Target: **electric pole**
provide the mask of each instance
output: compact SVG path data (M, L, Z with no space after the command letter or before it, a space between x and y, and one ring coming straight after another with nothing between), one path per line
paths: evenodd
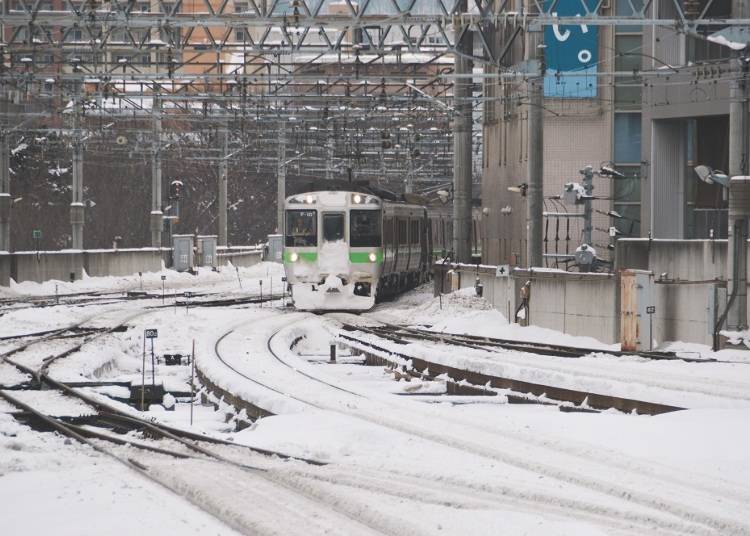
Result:
M82 197L83 193L82 180L83 182L83 143L81 125L82 106L81 81L75 81L73 142L72 145L73 152L72 165L72 199L70 207L70 220L72 228L72 249L83 250L83 230L85 218L84 206Z
M8 95L5 90L0 95L0 116L2 114L0 128L0 251L10 251L10 231L11 209L12 203L10 193L10 175L9 171L10 157L8 119Z
M278 135L278 153L277 176L277 233L282 234L284 227L284 207L286 195L286 167L285 163L286 155L286 124L284 120L279 120Z
M465 263L471 262L471 220L472 172L472 76L473 64L470 58L473 51L473 38L469 25L460 24L455 27L456 39L454 95L455 109L453 125L454 148L453 247L456 262ZM467 12L467 0L461 0L459 7L460 14Z
M151 238L151 245L158 248L162 246L163 213L162 210L162 178L161 145L162 120L161 113L161 104L158 96L155 95L152 107L152 125L153 129L152 150L152 185L150 222Z
M219 164L218 191L218 246L227 246L228 241L227 232L227 221L228 199L227 187L228 175L228 126L225 122L220 128L218 134L218 141L220 149Z
M543 144L544 124L544 76L543 45L539 44L536 49L536 73L527 80L527 87L529 104L528 111L529 149L527 176L527 266L532 267L543 267L543 218L544 205L543 190L544 158ZM541 32L538 40L543 39Z

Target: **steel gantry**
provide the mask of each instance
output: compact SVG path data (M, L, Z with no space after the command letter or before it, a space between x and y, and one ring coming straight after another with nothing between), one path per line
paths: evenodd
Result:
M473 109L485 96L475 82L482 76L516 77L522 83L540 75L514 66L510 51L515 41L550 24L669 26L687 34L704 33L706 28L750 24L750 20L710 18L713 0L680 3L675 0L626 1L616 12L609 0L581 1L584 12L580 17L557 17L557 0L3 0L0 15L0 99L14 102L13 113L2 107L1 163L7 159L9 133L61 127L70 136L75 165L71 214L73 245L82 248L83 204L80 198L85 150L132 151L132 142L122 149L111 140L119 133L132 130L131 140L151 131L152 176L151 233L154 246L160 241L161 191L161 159L191 144L172 134L205 128L221 130L220 143L195 149L191 157L214 160L220 172L218 210L226 211L227 161L242 152L250 154L258 166L285 180L289 164L307 174L333 177L345 171L352 176L416 190L425 182L452 182L457 223L454 248L466 261L471 206L472 148L482 141ZM7 173L0 173L0 231L9 227L4 194L9 192ZM118 124L110 133L95 132L102 116ZM226 242L226 215L218 214L219 236ZM669 16L662 16L661 5L670 7ZM485 68L481 74L471 64Z

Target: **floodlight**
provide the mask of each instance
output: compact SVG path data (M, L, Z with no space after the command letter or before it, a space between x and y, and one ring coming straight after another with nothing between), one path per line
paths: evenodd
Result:
M721 171L711 169L710 167L703 165L698 165L694 169L700 180L708 184L718 184L726 188L729 188L729 177Z

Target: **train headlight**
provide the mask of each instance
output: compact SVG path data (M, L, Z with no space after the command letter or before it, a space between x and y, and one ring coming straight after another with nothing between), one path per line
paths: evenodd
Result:
M362 201L362 197L360 194L356 194L353 196L353 200L355 204L360 204Z
M308 204L313 204L315 200L315 198L311 195L307 195L305 198L305 202Z
M299 256L297 252L292 252L291 254L290 252L289 258L291 262L297 262L299 258Z
M369 254L369 258L370 262L376 262L377 258L377 256L375 252L372 252Z

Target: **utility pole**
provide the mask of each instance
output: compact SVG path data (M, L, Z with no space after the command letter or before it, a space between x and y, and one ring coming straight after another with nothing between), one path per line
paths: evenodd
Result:
M227 213L228 197L227 190L228 168L228 126L225 122L220 128L218 138L220 149L218 188L218 246L227 246Z
M727 279L728 303L726 329L731 330L743 330L747 328L747 269L746 258L747 254L748 222L750 218L750 182L748 164L748 152L750 123L748 119L748 66L743 57L738 62L741 67L739 77L731 81L730 96L729 170L730 177L729 196L728 248Z
M81 125L82 106L81 81L75 81L74 110L73 147L72 170L72 199L70 207L70 220L72 228L72 249L83 249L83 230L85 218L83 199L82 200L83 190L82 184L83 178L83 145Z
M153 138L152 143L152 200L150 218L151 240L151 245L158 248L162 246L163 213L162 210L162 172L161 149L162 115L161 117L161 103L159 98L156 94L153 99L152 112Z
M413 157L412 153L413 151L412 147L407 147L407 170L405 190L406 193L413 193L414 172L413 165Z
M543 93L544 83L544 76L543 47L537 45L536 73L527 80L527 88L529 100L528 113L528 128L529 134L527 192L527 266L532 267L543 267L543 213L544 209L543 188L544 158L543 143L544 121L544 97ZM538 39L543 39L541 32Z
M10 251L10 231L11 209L12 203L10 193L10 176L9 171L10 157L9 148L8 95L5 90L0 95L0 114L2 114L0 128L0 251Z
M471 96L473 62L469 59L473 51L473 38L469 25L459 24L455 26L456 39L454 95L455 109L453 124L454 147L453 246L455 261L462 263L471 263L471 207L472 185L472 105ZM467 0L461 0L458 7L459 13L467 13Z
M328 136L326 145L327 151L326 163L325 170L325 177L327 181L331 180L333 177L333 168L334 148L334 144L333 133L328 129Z
M284 207L286 195L286 167L285 163L286 157L286 123L283 119L279 121L278 134L278 153L277 176L277 227L276 232L280 234L283 233L284 225Z

